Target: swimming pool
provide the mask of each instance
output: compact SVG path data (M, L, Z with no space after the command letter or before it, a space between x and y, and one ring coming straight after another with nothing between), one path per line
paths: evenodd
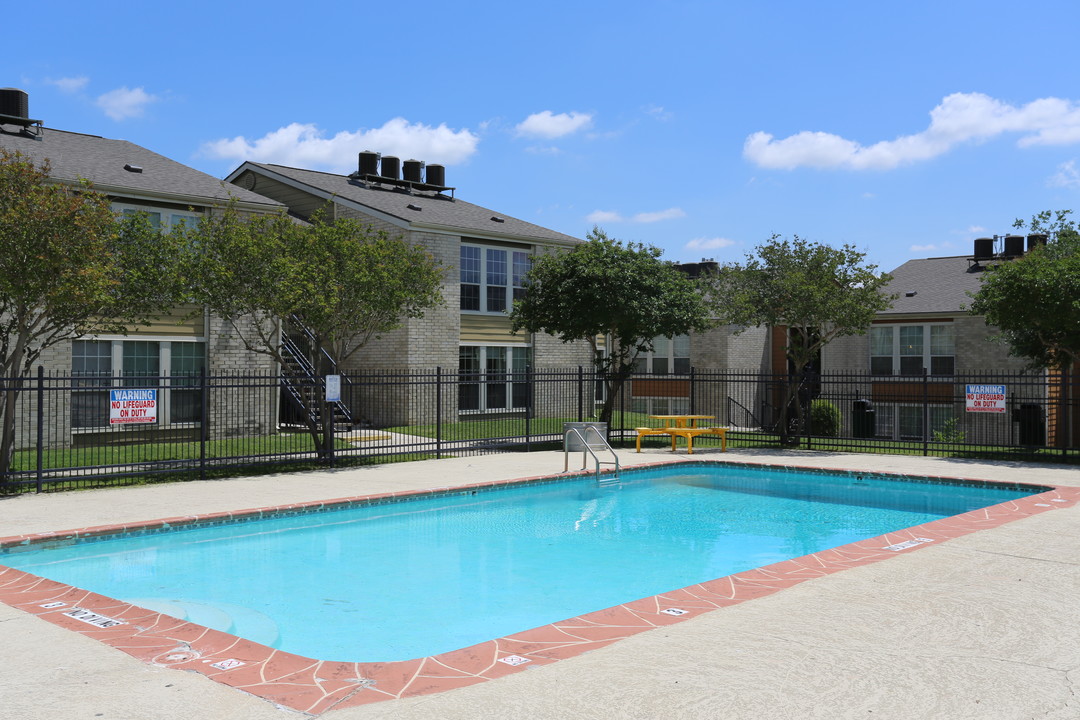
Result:
M436 693L492 680L587 653L652 629L693 621L701 615L780 592L802 583L912 553L945 541L1074 505L1080 500L1080 488L1005 484L958 478L881 476L919 485L956 485L1006 487L1036 494L807 555L645 597L445 653L399 662L344 662L289 653L105 596L4 566L15 555L39 546L57 548L119 535L136 536L172 533L181 528L210 527L309 514L332 513L347 507L390 506L419 499L480 494L518 486L567 483L567 476L500 480L450 488L436 488L226 512L170 517L142 522L0 538L0 594L0 602L155 666L186 670L284 707L311 714L396 699ZM744 462L697 460L666 465L685 473L705 466L748 467ZM854 488L880 476L836 469L823 474L846 477ZM820 476L824 471L790 466L773 470ZM443 460L414 465L441 473ZM868 455L866 465L881 464ZM410 479L405 486L423 487ZM447 607L448 616L461 608Z
M646 597L798 557L1032 494L1046 488L900 481L886 478L703 464L626 472L620 482L600 484L587 478L446 493L409 500L155 533L134 533L4 555L3 562L9 566L300 655L347 661L401 661L447 652Z

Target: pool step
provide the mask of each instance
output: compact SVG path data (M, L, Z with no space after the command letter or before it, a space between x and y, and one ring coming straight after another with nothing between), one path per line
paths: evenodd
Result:
M239 605L220 602L212 604L188 600L169 598L126 598L127 602L179 619L238 636L273 648L279 639L278 626L273 620L261 612Z

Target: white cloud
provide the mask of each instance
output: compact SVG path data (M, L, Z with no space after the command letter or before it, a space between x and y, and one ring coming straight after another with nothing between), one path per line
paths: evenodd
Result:
M922 245L914 244L909 247L912 252L921 252L948 251L954 247L953 243L946 241L936 244L924 244Z
M617 222L625 222L624 218L617 212L611 211L596 210L585 217L588 223L595 224Z
M592 122L592 114L575 112L554 114L549 109L538 113L532 114L516 126L518 136L537 137L551 139L565 136L589 127Z
M455 131L442 124L437 127L413 123L399 117L388 121L381 127L353 132L342 131L328 138L313 124L293 123L253 140L241 136L204 143L202 151L210 156L228 159L261 161L308 168L322 168L343 173L356 168L358 152L369 149L404 159L413 158L449 165L462 163L476 152L479 137L466 129Z
M90 78L83 76L77 77L54 79L45 81L59 88L62 92L69 93L74 93L83 89L89 81Z
M114 120L119 121L134 117L138 117L142 115L146 105L158 100L158 97L148 93L141 87L130 89L125 86L105 93L97 98L96 103L107 115Z
M686 243L685 249L708 250L719 249L735 245L735 241L730 239L718 237L716 238L695 238Z
M1069 188L1080 187L1080 169L1076 168L1076 160L1071 160L1058 166L1057 172L1047 180L1047 184L1052 187L1062 187Z
M666 111L664 107L650 104L644 108L644 112L649 115L660 121L666 122L672 120L674 117L674 112Z
M587 222L596 224L603 223L616 223L627 222L644 224L685 217L685 212L679 208L670 208L665 210L654 212L646 212L638 213L628 218L615 211L596 210L585 217Z
M635 214L631 219L632 222L639 223L650 223L680 218L685 217L685 212L681 209L676 207L660 211Z
M803 167L858 170L886 170L934 158L947 152L958 144L985 140L1006 133L1020 133L1019 146L1074 144L1080 142L1080 107L1071 101L1057 98L1045 98L1017 107L980 93L957 93L946 96L930 113L931 121L926 130L867 146L831 133L803 131L779 140L761 131L749 135L744 145L744 157L758 166L780 169Z

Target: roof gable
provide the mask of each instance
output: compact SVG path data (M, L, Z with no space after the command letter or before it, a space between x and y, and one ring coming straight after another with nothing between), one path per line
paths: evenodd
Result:
M37 164L48 160L51 167L50 177L71 184L83 179L88 180L99 190L116 196L159 197L195 204L223 204L233 199L244 204L265 206L268 210L280 208L280 203L247 190L225 183L219 179L130 142L52 129L44 127L38 136L0 131L0 148L21 154ZM124 167L139 168L141 172L129 170Z
M453 230L464 236L478 235L482 237L496 236L562 244L579 244L580 239L461 200L431 193L409 192L400 188L367 183L342 175L263 163L247 162L228 176L228 180L235 182L246 170L303 186L313 192L357 206L379 216L396 219L401 225L416 229L433 228Z

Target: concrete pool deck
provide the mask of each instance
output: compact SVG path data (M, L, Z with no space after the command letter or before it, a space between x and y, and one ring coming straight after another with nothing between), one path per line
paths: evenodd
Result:
M470 718L496 716L542 718L1045 718L1080 718L1080 506L1073 504L823 577L673 625L657 628L575 657L519 671L496 680L437 694L327 711L321 717L336 720L368 718ZM90 639L0 603L0 705L11 718L275 718L301 715L193 673L151 665ZM355 469L0 499L0 537L159 518L549 474L562 468L562 452L458 458ZM733 450L723 454L700 447L693 458L1080 487L1077 468L911 457ZM620 452L623 464L688 460L684 452Z

